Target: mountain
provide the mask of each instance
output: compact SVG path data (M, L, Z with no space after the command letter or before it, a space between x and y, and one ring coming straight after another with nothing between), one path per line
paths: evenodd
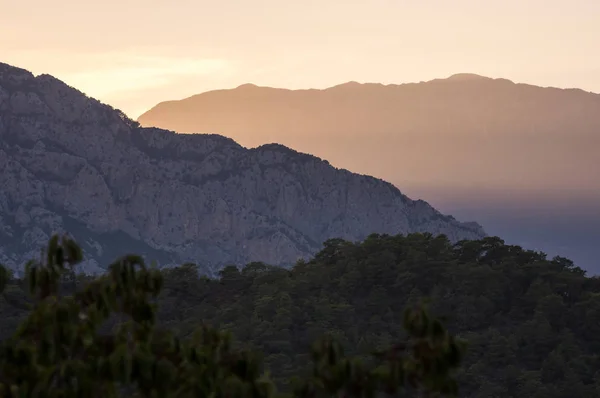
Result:
M600 95L577 89L563 89L516 84L511 81L465 73L425 82L395 85L348 83L321 90L292 90L263 87L247 84L234 89L211 91L180 100L160 103L137 119L144 126L154 126L182 132L217 132L249 147L275 142L328 159L333 165L382 178L402 188L410 197L424 197L442 211L481 222L489 233L501 236L510 242L572 258L579 264L595 266L594 258L600 258L600 156Z
M211 134L185 135L155 128L141 128L122 113L87 96L49 75L36 76L25 70L0 63L0 246L0 261L16 270L27 260L38 255L51 233L67 231L83 244L87 261L82 268L87 272L98 272L118 255L134 251L158 261L161 266L189 261L201 264L205 273L212 274L226 263L240 264L258 260L277 265L287 265L317 252L328 238L361 239L374 232L389 233L429 232L446 234L452 241L482 237L486 234L477 223L461 223L439 212L422 200L413 201L385 181L332 167L327 161L273 143L248 150L227 137Z
M181 132L219 132L250 148L269 142L278 142L299 150L327 157L333 164L415 186L440 185L470 187L477 183L502 188L541 189L545 188L584 189L600 193L597 172L600 161L596 155L600 141L600 95L575 89L569 90L539 87L469 74L458 74L448 78L419 83L393 85L348 83L322 90L292 90L263 87L247 84L234 89L211 91L181 100L162 102L138 118L142 126L153 126Z

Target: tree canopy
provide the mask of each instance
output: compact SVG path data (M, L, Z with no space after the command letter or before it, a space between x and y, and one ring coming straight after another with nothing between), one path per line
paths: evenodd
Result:
M0 305L2 347L29 346L43 336L18 326L22 321L56 325L40 315L59 310L58 303L78 302L73 308L105 308L95 327L101 332L93 343L109 337L118 341L105 350L94 348L92 358L119 358L115 352L126 353L131 362L114 359L112 363L131 363L130 379L118 379L114 374L105 380L118 380L117 386L159 382L165 394L178 392L198 369L185 353L199 352L206 369L220 369L201 384L217 395L272 394L276 391L297 396L366 396L398 387L398 396L415 396L415 389L452 392L457 381L461 397L532 397L547 398L600 397L600 278L588 276L567 259L524 249L493 237L453 244L445 237L414 233L407 236L372 235L357 244L338 239L325 242L323 249L308 261L300 261L290 270L257 262L242 267L230 266L223 269L218 280L200 275L194 263L159 271L146 266L138 256L125 257L111 265L107 274L98 279L61 273L62 298L40 298L38 286L30 300L26 293L32 279L21 281L9 278ZM151 364L159 357L166 369L188 369L179 375L137 380L136 346ZM243 359L246 377L219 360L231 356ZM85 359L85 376L99 383L96 365ZM144 343L119 349L132 336L139 336ZM177 354L163 354L166 347L177 347ZM428 297L428 312L417 305ZM67 325L83 323L74 314ZM436 360L423 355L432 348ZM48 268L49 258L35 267ZM182 390L181 396L196 396L188 390ZM453 356L464 352L464 340L469 344L465 355ZM34 374L26 370L32 364L24 366L22 375ZM399 352L403 354L398 363L393 355ZM186 366L173 365L176 357ZM440 319L447 328L440 332Z
M32 261L26 265L26 280L14 281L4 267L0 268L0 287L3 292L3 316L7 307L27 312L18 327L0 343L0 397L109 397L126 396L161 397L270 397L275 395L275 386L263 369L256 351L233 344L230 334L204 324L195 328L189 337L178 335L166 325L156 324L156 311L164 280L162 271L147 267L141 257L132 255L121 258L111 265L105 275L92 279L73 276L72 267L82 259L81 249L71 239L55 236L49 241L44 261ZM373 397L378 394L405 394L410 391L422 394L456 394L457 386L451 374L460 364L464 345L447 332L439 320L431 318L423 307L404 312L403 324L406 336L382 350L374 351L370 362L345 356L339 343L331 336L325 336L314 344L310 353L311 373L292 378L287 395L298 397ZM194 283L207 283L206 279L190 278L194 267L186 266L166 272L169 277L185 277L189 283L181 279L181 290L195 288ZM30 294L30 302L15 296L15 290L26 288ZM222 272L237 281L237 273L230 268ZM264 267L254 264L248 272L260 272Z

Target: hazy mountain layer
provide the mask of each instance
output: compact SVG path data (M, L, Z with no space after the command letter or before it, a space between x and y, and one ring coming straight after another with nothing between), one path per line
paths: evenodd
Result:
M476 223L460 223L451 217L443 215L424 202L411 200L390 184L378 179L334 168L326 161L294 151L280 145L267 145L248 150L230 139L216 135L188 135L152 128L140 128L119 111L90 98L49 75L34 76L27 71L0 63L0 246L0 261L16 269L43 247L51 233L67 230L85 247L88 260L84 267L88 272L97 271L117 255L133 250L165 264L193 261L203 265L208 274L226 263L245 263L256 260L284 265L315 253L327 238L361 239L371 233L405 233L419 231L446 234L452 240L478 238L486 235Z
M401 85L361 84L352 82L322 90L290 90L244 85L232 90L211 91L178 101L163 102L140 117L141 125L161 127L183 132L218 132L248 146L276 142L328 159L333 165L380 177L401 187L410 196L423 197L442 210L482 222L490 233L501 236L509 242L568 256L584 266L594 264L586 259L600 257L600 245L582 242L600 238L600 95L573 89L545 88L468 74L459 74L446 79ZM585 237L574 238L573 231L585 231ZM572 220L568 226L564 219Z
M348 83L323 90L290 90L244 85L232 90L212 91L178 101L163 102L141 116L138 121L143 125L165 128L181 132L213 132L225 135L248 147L275 142L326 158L337 166L359 171L411 186L466 188L479 184L489 187L509 189L534 189L555 188L600 194L600 183L597 177L600 166L600 95L582 91L539 87L471 75L456 75L450 78L414 84L392 85Z

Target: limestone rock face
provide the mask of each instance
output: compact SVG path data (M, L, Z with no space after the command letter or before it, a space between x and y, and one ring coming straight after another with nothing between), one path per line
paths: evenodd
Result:
M163 266L189 261L199 264L206 273L212 275L223 265L260 261L272 264L288 265L314 254L328 238L362 239L371 233L397 234L420 231L446 234L452 240L484 237L484 231L476 223L462 223L440 213L424 202L411 200L388 182L332 167L328 162L276 144L246 149L230 139L217 135L181 134L154 128L141 128L121 112L99 102L47 75L35 76L24 70L0 63L0 261L19 272L26 261L38 255L52 233L68 232L84 247L86 260L80 269L92 273L99 272L118 256L129 253L143 254Z

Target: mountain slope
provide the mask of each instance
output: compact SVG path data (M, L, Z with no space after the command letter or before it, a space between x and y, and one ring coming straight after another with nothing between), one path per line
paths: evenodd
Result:
M600 95L576 89L546 88L470 74L458 74L447 78L418 83L394 85L348 83L322 90L290 90L244 85L234 89L208 92L178 101L163 102L140 117L139 122L145 126L156 126L182 132L218 132L246 146L254 146L275 142L328 159L333 165L382 178L400 187L411 197L424 197L437 208L465 219L475 219L484 224L489 234L501 236L511 243L571 258L590 271L600 273L596 260L600 255L600 155Z
M0 261L16 269L37 252L52 232L67 230L85 247L88 261L84 268L89 272L99 272L107 259L133 249L159 261L162 265L187 261L199 262L209 274L227 263L244 263L255 260L284 265L315 253L327 238L361 239L371 233L405 233L419 231L445 234L453 240L483 237L485 233L477 223L461 223L440 213L424 202L411 200L392 185L381 180L334 168L326 161L274 144L248 150L230 139L216 135L188 135L152 128L140 128L119 111L90 98L48 75L35 76L24 70L0 63L0 186Z

